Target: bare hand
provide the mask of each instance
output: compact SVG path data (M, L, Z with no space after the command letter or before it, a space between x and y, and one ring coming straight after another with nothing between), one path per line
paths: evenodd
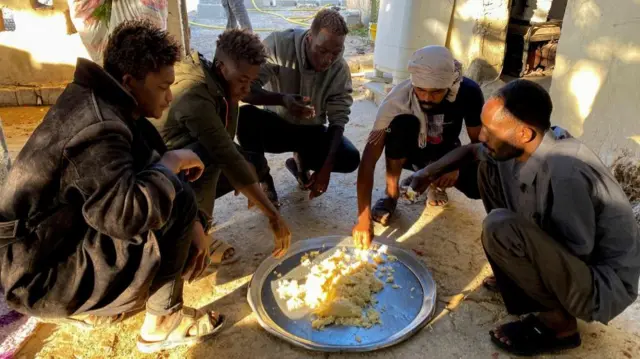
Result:
M320 170L313 173L309 181L305 187L310 190L309 199L313 199L322 195L327 191L330 180L331 170L323 166Z
M193 151L186 149L179 149L181 150L167 151L160 160L160 163L171 171L176 174L184 172L187 180L191 182L196 181L203 173L205 166L198 156Z
M413 174L409 177L408 177L406 182L409 182L412 189L420 195L421 194L426 191L432 182L430 174L425 170L429 167L418 171Z
M454 187L456 184L459 177L459 170L455 170L444 175L435 180L433 183L436 186L443 189L446 188Z
M284 106L289 112L292 116L299 118L311 118L315 117L315 109L311 105L311 100L309 97L305 97L298 95L285 95L283 100Z
M278 214L269 220L270 227L274 236L274 249L272 253L274 257L279 258L285 255L290 247L291 239L291 234L289 229L283 218Z
M196 279L204 272L208 265L209 248L211 243L210 237L205 233L201 224L199 221L194 221L191 231L191 235L193 236L192 242L190 248L189 258L183 270L183 278L189 282L190 282Z
M373 237L373 226L371 221L366 222L360 221L353 227L352 234L356 247L362 249L367 249L370 247Z

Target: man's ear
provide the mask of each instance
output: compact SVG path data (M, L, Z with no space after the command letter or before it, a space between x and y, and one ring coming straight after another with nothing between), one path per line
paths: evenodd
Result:
M129 91L133 91L132 90L135 86L135 78L129 74L125 74L122 78L122 82L121 83L123 87Z
M524 144L528 143L532 141L536 138L536 131L532 128L528 126L522 125L520 127L519 133L520 141Z

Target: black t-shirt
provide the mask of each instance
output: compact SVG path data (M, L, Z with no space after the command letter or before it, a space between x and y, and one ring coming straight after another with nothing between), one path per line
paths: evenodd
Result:
M481 113L484 102L484 97L479 85L471 79L464 77L461 83L458 94L454 102L444 101L439 105L433 109L425 112L428 119L428 144L434 145L443 144L451 144L458 140L461 132L463 120L467 127L474 127L481 126Z

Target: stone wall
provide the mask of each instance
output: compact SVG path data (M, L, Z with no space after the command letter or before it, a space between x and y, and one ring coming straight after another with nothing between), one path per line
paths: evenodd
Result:
M569 1L564 18L562 33L557 51L556 66L550 91L554 104L552 122L566 128L576 136L580 136L585 143L609 163L621 152L626 151L633 157L640 158L640 122L637 117L640 112L640 72L637 68L640 64L640 1L624 1L616 2L615 6L608 0Z
M507 28L509 19L509 0L457 0L448 29L447 45L458 60L463 64L466 76L480 82L495 80L502 71L506 41Z
M54 6L34 9L26 0L6 0L1 4L12 10L15 27L15 31L0 31L0 106L37 105L53 104L66 84L72 80L75 64L78 57L88 57L87 53L78 34L70 34L68 12L66 1L55 1Z
M0 106L43 105L53 104L67 84L72 81L78 56L91 59L79 35L71 25L66 0L55 0L52 7L33 7L30 0L0 0L0 7L11 9L15 23L15 31L0 31ZM185 11L181 11L180 0L169 0L169 10L168 29L182 45L184 49L188 49L188 28L186 21L186 3L181 3Z

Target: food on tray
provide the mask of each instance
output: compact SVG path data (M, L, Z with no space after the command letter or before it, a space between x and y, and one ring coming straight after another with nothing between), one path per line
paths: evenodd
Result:
M417 201L419 196L419 194L413 190L413 188L409 186L403 186L400 188L401 194L402 194L404 198L413 203Z
M301 257L301 265L309 268L309 273L304 280L280 280L276 291L281 299L285 300L288 310L294 310L306 307L311 309L315 317L312 322L312 328L320 330L329 325L336 325L355 326L369 328L377 324L381 324L380 315L373 307L378 301L373 296L384 288L384 283L376 277L376 272L380 267L380 272L385 273L387 283L392 283L394 270L389 266L378 266L391 260L390 256L385 257L380 253L356 249L353 254L349 254L346 250L341 248L329 257L312 266L312 260L320 254L314 251ZM393 288L400 288L395 284Z

